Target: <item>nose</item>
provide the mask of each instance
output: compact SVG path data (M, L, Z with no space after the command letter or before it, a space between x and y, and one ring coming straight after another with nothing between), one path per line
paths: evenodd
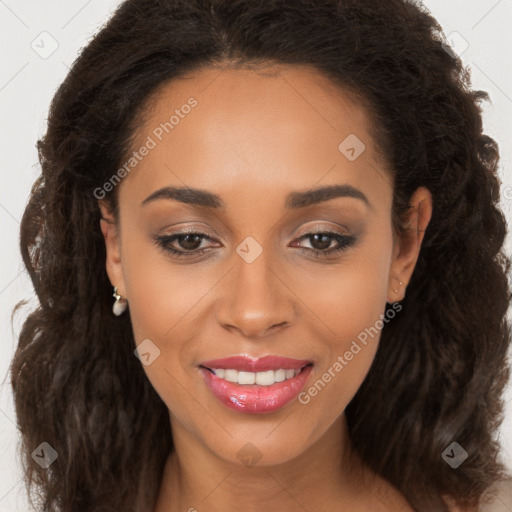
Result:
M293 305L293 293L281 274L271 267L264 251L252 264L241 260L235 263L235 267L226 278L222 292L222 297L219 301L217 309L217 319L220 325L229 330L236 330L246 338L259 339L266 337L271 332L273 336L277 330L291 325L295 312Z

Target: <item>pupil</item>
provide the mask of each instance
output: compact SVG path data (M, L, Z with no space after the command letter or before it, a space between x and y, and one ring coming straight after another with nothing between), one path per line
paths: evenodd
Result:
M320 247L317 247L317 249L325 249L329 248L330 244L330 236L326 234L316 234L313 237L317 243L318 241L318 237L324 241L320 240Z
M181 245L186 249L192 250L196 248L197 244L197 241L200 237L198 235L192 234L188 234L181 237ZM196 239L196 241L194 242L190 242L191 237Z

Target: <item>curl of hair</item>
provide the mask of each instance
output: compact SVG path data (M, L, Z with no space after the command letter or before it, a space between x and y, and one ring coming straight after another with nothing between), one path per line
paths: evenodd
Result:
M104 265L106 255L95 189L106 183L130 153L131 141L152 94L169 80L205 66L237 67L269 63L312 66L362 102L374 122L374 139L389 165L394 182L393 227L405 235L410 196L417 187L426 186L433 196L433 213L400 313L383 328L379 348L367 378L346 410L352 443L366 464L398 488L416 510L423 512L448 510L442 497L449 496L460 506L475 504L485 490L503 474L495 434L503 415L502 391L510 374L505 357L511 340L506 315L511 295L506 275L511 263L502 250L507 222L499 208L498 149L494 140L483 134L480 103L488 94L471 90L469 72L443 48L445 38L436 20L422 7L403 0L130 0L121 4L108 22L81 52L51 103L46 134L37 142L42 173L34 185L21 224L21 252L40 304L25 320L10 371L23 452L27 489L38 488L42 511L149 511L154 506L166 458L173 447L167 408L152 387L133 352L135 344L129 316L112 316L112 289ZM470 454L456 472L440 457L444 449L455 440ZM46 470L34 463L30 454L44 440L58 452L58 459ZM114 212L118 212L116 187L106 198Z

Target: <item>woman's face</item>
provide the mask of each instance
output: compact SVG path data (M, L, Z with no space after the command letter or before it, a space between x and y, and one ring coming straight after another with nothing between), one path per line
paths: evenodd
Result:
M119 186L120 238L102 221L107 243L107 269L112 283L127 300L134 333L147 377L170 411L173 434L200 444L222 459L239 463L247 442L253 443L261 464L277 464L298 456L328 431L360 387L375 356L387 302L400 301L416 260L420 244L394 244L391 221L392 185L384 163L375 150L366 113L323 76L307 68L281 66L278 73L266 76L247 70L204 69L188 77L170 82L160 91L133 145L135 153ZM204 364L212 360L234 356L258 358L268 355L296 360L267 359L260 367L237 361ZM237 371L212 374L215 367ZM170 249L183 253L179 258Z

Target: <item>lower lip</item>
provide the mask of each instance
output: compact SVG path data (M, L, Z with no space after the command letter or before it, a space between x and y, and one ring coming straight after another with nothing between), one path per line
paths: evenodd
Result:
M312 365L304 367L298 375L292 378L269 386L251 385L242 385L221 379L205 368L200 368L207 385L216 397L225 405L229 408L241 412L251 414L261 414L273 412L281 408L296 398L304 386L309 375L312 369Z

